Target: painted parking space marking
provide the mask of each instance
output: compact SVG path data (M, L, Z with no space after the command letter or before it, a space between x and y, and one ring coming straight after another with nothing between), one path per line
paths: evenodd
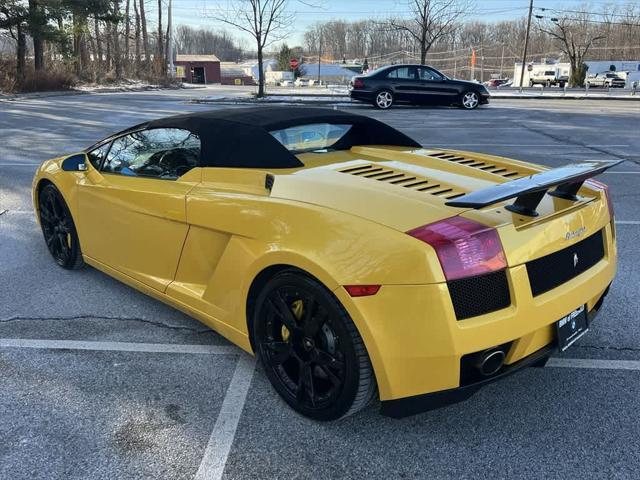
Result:
M168 344L146 343L118 342L85 341L67 340L22 339L4 338L0 340L0 348L21 348L44 349L55 349L101 351L135 352L150 353L169 353L192 354L227 355L237 355L242 352L238 347L232 346L224 346L189 344Z
M640 221L626 220L615 220L615 224L618 225L640 225Z
M629 370L640 370L640 360L617 360L595 359L562 358L551 358L545 367L591 369Z
M529 148L538 147L583 148L593 148L618 147L622 148L631 146L627 144L607 144L585 145L563 144L559 143L557 144L499 144L477 143L455 143L456 146L469 146L492 147L522 147ZM443 146L436 143L435 147L442 148L451 148L451 145Z
M226 464L235 436L237 428L246 400L255 369L256 360L248 355L243 354L239 359L212 432L203 457L195 477L196 480L218 480L222 478Z

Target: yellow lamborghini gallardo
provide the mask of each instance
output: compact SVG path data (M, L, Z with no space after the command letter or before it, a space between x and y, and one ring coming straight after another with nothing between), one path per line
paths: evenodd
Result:
M528 366L541 366L554 350L565 350L588 330L616 273L616 248L612 206L606 186L589 179L615 164L607 162L578 163L551 170L527 163L483 154L423 147L404 134L374 119L338 111L313 108L259 108L201 112L156 120L122 131L76 154L44 162L33 180L33 200L47 247L61 268L76 269L88 264L195 317L247 351L257 354L273 387L293 409L314 419L329 420L352 414L379 397L383 415L405 416L466 398L483 385Z

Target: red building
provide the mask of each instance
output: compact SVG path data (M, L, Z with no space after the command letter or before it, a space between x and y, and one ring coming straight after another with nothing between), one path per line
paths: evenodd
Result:
M221 79L220 60L214 55L177 55L175 63L176 69L176 78L182 78L184 82L189 83L203 84L220 83Z

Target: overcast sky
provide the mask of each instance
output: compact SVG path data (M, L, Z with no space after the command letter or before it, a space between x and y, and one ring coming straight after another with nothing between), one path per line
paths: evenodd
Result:
M392 15L408 16L407 0L302 0L289 0L289 8L296 13L296 23L287 42L291 45L301 44L305 29L315 22L337 19L350 21L374 17L384 17ZM173 0L173 11L174 25L206 26L216 29L223 28L236 37L247 39L231 27L222 25L205 16L216 8L225 8L228 4L228 0ZM527 14L529 0L475 0L475 8L470 12L469 19L485 21L495 21L520 18ZM604 5L626 3L626 0L591 0L586 5L584 1L562 0L534 0L534 6L541 8L553 8L567 10L587 7L592 11L599 11ZM158 2L148 0L149 10L153 12L153 6ZM308 3L319 4L318 8L310 7ZM163 0L164 4L168 5L168 0ZM538 9L533 13L542 13Z

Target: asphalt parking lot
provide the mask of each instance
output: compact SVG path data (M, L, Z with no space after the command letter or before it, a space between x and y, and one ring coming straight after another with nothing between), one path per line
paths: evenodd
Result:
M529 369L485 388L466 402L399 421L380 416L375 405L361 414L330 424L315 423L295 414L279 399L251 358L199 323L90 268L74 273L54 266L34 220L30 197L31 180L37 165L44 159L83 148L108 134L144 120L189 111L223 107L189 104L190 90L40 98L0 102L0 479L106 478L481 478L637 478L640 465L640 304L640 134L640 102L545 100L501 100L472 112L446 108L396 108L384 113L359 105L357 111L386 121L426 145L492 153L554 166L578 160L619 158L628 160L600 178L610 185L616 211L620 271L601 313L589 334L544 369Z

